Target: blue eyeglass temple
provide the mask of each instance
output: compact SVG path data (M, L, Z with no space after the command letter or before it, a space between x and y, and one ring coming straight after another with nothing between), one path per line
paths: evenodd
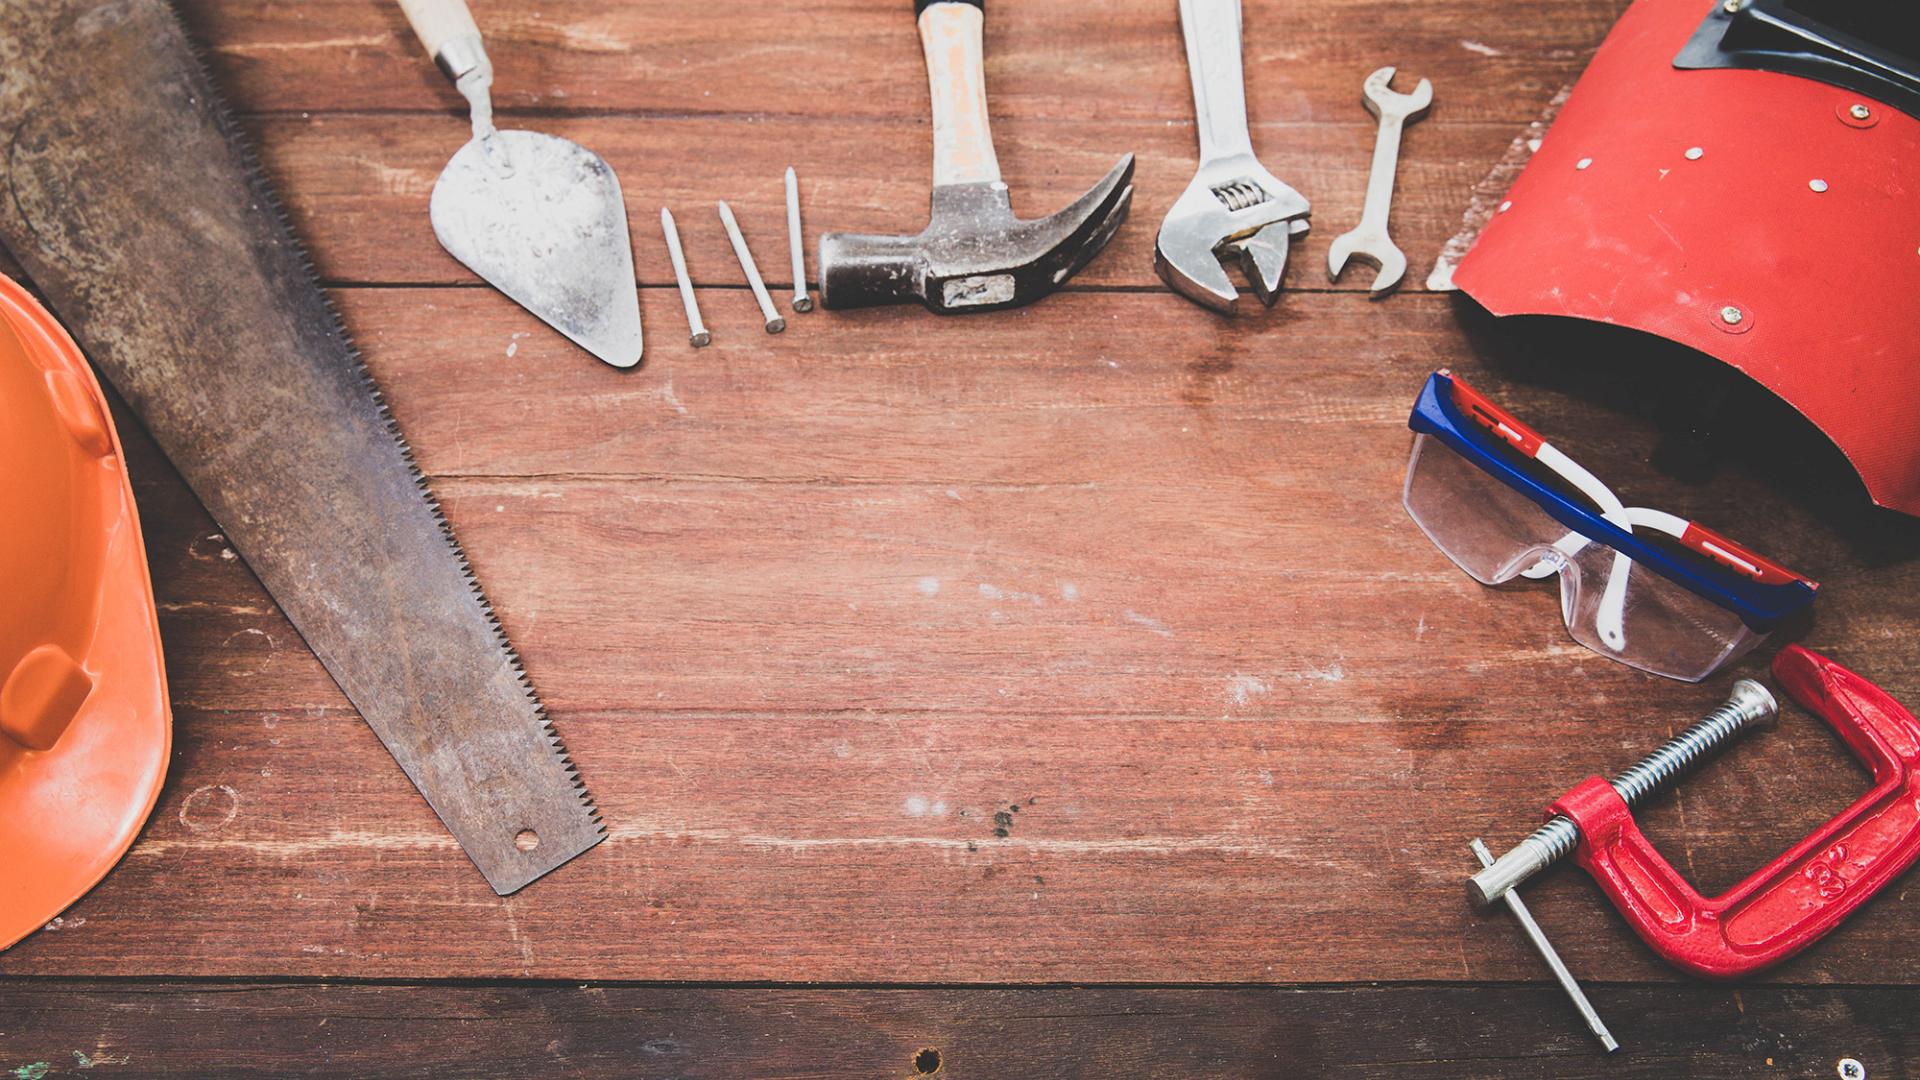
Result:
M1408 427L1416 433L1431 436L1485 472L1523 495L1560 523L1594 541L1604 543L1648 569L1737 614L1753 630L1764 633L1811 604L1818 594L1804 582L1765 584L1715 564L1685 560L1613 524L1596 511L1547 486L1518 466L1508 446L1467 416L1454 401L1452 378L1436 372L1428 378L1409 416Z

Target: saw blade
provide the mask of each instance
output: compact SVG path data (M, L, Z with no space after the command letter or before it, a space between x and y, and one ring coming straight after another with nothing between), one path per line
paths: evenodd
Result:
M166 0L2 0L0 34L10 52L0 84L0 125L7 127L0 237L154 437L250 567L498 894L513 892L603 840L606 829L391 417L343 330L268 186Z

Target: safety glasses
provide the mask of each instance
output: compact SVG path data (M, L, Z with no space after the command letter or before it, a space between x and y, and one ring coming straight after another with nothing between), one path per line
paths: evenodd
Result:
M1693 522L1656 510L1627 506L1599 480L1513 416L1442 369L1429 378L1407 422L1416 434L1404 486L1404 506L1426 535L1465 572L1485 585L1558 576L1565 624L1576 642L1638 669L1685 681L1699 681L1764 640L1781 622L1813 603L1818 585Z

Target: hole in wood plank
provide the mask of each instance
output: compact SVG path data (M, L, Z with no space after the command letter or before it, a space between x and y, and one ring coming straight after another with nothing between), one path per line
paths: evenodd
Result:
M517 833L514 839L515 848L523 852L531 852L539 846L540 839L537 833L531 829L523 829Z
M916 1072L922 1075L930 1075L938 1072L942 1064L940 1052L934 1048L923 1048L914 1057L914 1067Z

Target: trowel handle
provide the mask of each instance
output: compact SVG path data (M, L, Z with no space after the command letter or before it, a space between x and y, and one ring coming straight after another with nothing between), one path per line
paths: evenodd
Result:
M485 62L480 33L465 0L399 0L399 4L428 54L450 78L457 80L474 66Z
M1001 178L989 130L983 60L983 7L980 0L916 0L915 8L928 71L932 107L934 152L933 186L997 182Z

